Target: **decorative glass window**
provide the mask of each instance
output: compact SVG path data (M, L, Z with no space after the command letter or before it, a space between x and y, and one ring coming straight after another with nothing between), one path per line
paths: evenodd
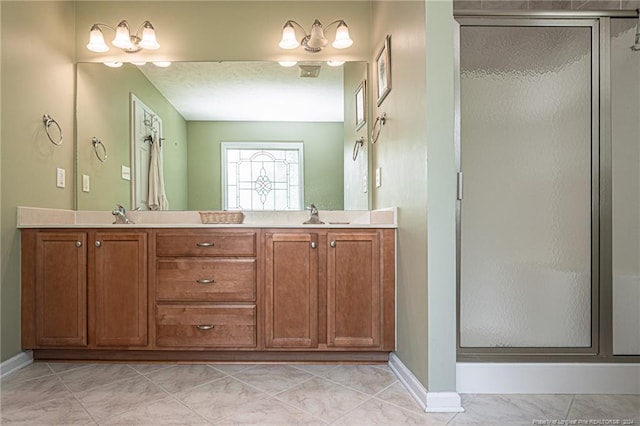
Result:
M258 210L301 210L303 206L303 143L238 142L222 142L222 175L223 209Z

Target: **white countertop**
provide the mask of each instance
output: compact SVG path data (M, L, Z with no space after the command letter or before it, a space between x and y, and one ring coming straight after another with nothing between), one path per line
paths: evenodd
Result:
M309 217L309 211L263 212L244 212L245 216L243 224L202 224L198 211L132 211L127 213L127 217L135 223L127 224L113 224L114 217L110 211L82 211L26 207L17 207L17 228L24 228L207 228L397 228L397 208L391 208L368 211L347 211L319 210L319 218L325 224L303 224Z

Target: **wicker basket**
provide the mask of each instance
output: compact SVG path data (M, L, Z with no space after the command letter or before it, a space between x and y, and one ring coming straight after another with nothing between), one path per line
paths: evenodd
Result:
M244 219L244 214L240 211L203 211L199 212L202 224L241 224Z

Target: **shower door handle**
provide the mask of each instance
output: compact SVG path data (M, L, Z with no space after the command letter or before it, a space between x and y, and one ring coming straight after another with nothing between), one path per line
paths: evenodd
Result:
M463 198L463 173L461 172L457 172L457 200L462 200Z

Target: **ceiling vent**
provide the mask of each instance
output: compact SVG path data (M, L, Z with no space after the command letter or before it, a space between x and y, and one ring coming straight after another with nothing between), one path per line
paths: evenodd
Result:
M299 76L303 78L317 78L319 75L321 67L320 65L299 65Z

